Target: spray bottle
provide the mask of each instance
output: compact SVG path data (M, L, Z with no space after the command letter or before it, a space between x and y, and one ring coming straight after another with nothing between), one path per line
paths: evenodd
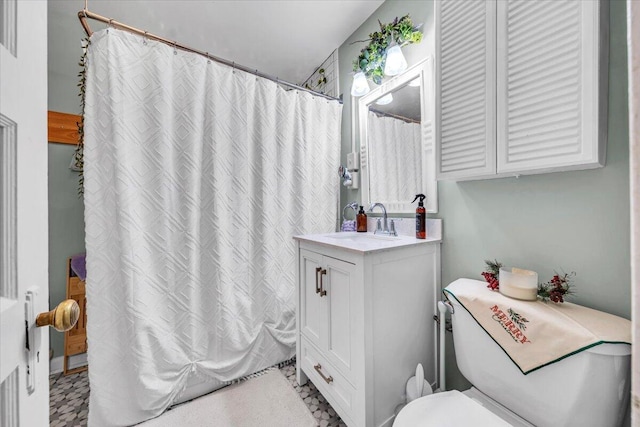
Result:
M416 210L416 238L421 239L426 239L426 210L423 202L426 196L422 194L417 194L412 203L416 201L419 197L419 202L418 206Z

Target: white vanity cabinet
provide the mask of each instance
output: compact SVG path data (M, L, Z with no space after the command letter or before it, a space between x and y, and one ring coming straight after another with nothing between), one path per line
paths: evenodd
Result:
M303 384L310 378L348 426L392 426L395 406L405 402L405 382L414 374L417 363L423 363L427 380L434 383L436 373L436 348L434 315L440 287L440 237L420 240L413 237L379 238L367 233L332 233L295 237L298 245L297 368L298 383Z
M608 53L608 3L595 0L570 0L561 2L509 0L435 0L436 41L436 170L438 179L462 180L488 178L601 167L605 162L607 133Z

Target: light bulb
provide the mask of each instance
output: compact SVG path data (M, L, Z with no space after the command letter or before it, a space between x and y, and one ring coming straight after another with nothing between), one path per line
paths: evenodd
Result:
M378 99L376 102L377 105L386 105L392 102L393 101L393 97L391 93L388 94Z
M365 74L362 72L358 72L353 76L353 80L351 92L351 96L358 97L367 94L370 90Z
M401 73L407 69L407 63L405 58L399 45L395 44L391 47L387 49L386 58L385 64L384 73L389 76L393 76L397 75Z

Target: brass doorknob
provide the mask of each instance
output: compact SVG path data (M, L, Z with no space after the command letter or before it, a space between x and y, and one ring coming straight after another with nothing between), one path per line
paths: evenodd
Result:
M55 308L48 312L39 313L36 319L36 325L40 327L50 325L59 332L64 332L73 328L79 319L80 311L78 303L72 299L67 299L58 304Z

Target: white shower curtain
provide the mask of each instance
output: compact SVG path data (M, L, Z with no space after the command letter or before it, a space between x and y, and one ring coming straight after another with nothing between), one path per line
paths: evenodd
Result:
M88 338L91 392L89 426L134 424L161 414L181 392L189 377L195 375L227 382L292 357L295 351L295 234L333 231L336 222L337 168L339 163L341 104L300 91L287 91L272 82L125 32L112 29L93 34L88 54L85 126L85 205L87 268Z
M370 183L370 200L381 201L388 203L410 203L418 193L426 193L427 189L422 187L423 177L423 154L420 123L412 123L392 117L379 115L373 112L368 112L368 142L370 175L377 178Z

